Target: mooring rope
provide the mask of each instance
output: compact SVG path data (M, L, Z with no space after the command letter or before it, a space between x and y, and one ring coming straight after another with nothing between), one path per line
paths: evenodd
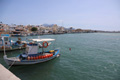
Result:
M15 59L14 62L7 68L10 69L12 67L15 62Z

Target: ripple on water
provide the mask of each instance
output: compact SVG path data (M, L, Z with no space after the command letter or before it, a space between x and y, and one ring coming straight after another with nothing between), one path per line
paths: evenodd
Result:
M17 66L13 67L10 69L15 75L19 77L23 80L120 80L120 49L120 40L120 35L119 33L115 34L109 33L90 33L86 34L80 33L82 34L74 34L56 35L44 35L39 37L42 38L54 38L56 39L56 43L51 45L51 47L47 47L49 48L44 50L47 50L55 48L53 47L61 48L61 52L60 50L61 55L60 57L53 60L49 61L48 62L34 65L26 66ZM11 53L7 53L9 57L10 56L15 56L21 53L23 51L14 51ZM0 63L7 67L8 67L5 63L2 57L3 55L4 54L0 54ZM27 38L38 38L38 36L28 36ZM22 40L26 40L26 38L27 37L22 37ZM15 40L17 40L17 38L12 38ZM71 51L69 51L69 48L71 48Z

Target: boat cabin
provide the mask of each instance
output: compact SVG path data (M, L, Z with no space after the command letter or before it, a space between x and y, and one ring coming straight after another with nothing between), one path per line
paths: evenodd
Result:
M49 42L49 41L54 41L55 39L29 39L29 41L33 41L28 44L27 44L26 51L25 52L27 55L30 55L30 54L37 54L38 53L39 48L42 48L42 52L44 52L44 49L43 48L47 48L47 46L49 46L51 44L51 42ZM40 42L42 42L40 43ZM47 41L48 41L48 42ZM42 44L41 44L42 43Z
M32 43L27 45L25 53L28 54L37 54L38 52L38 44Z
M11 39L9 34L1 34L0 37L0 48L3 48L4 46L4 42L5 44L6 49L8 46L8 49L11 45Z

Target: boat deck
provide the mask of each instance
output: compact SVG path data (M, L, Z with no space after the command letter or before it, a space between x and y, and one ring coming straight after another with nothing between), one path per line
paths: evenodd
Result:
M6 52L7 51L11 51L16 50L25 49L25 47L20 47L22 48L17 48L9 49L5 49ZM3 52L4 50L4 49L0 49L0 52Z
M21 60L17 57L16 57L7 58L10 60L19 61Z

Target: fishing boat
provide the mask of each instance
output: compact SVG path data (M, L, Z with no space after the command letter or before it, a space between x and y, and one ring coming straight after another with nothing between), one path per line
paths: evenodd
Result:
M4 51L4 47L5 47L6 51L11 51L16 50L25 49L26 45L25 41L21 41L20 37L19 39L18 37L18 41L12 41L11 39L11 35L9 34L1 34L0 37L0 52L3 52ZM4 40L5 41L2 40L3 38ZM4 45L4 44L5 44L6 45Z
M21 54L16 57L12 57L8 58L6 54L5 52L5 54L3 58L4 58L5 62L9 65L27 65L39 63L45 62L53 59L59 56L60 56L59 49L50 50L48 51L44 51L44 48L46 48L52 43L50 42L56 40L54 39L31 39L29 40L33 42L30 42L28 45L27 43L26 51L25 52ZM43 49L42 50L41 52L38 52L39 48Z

